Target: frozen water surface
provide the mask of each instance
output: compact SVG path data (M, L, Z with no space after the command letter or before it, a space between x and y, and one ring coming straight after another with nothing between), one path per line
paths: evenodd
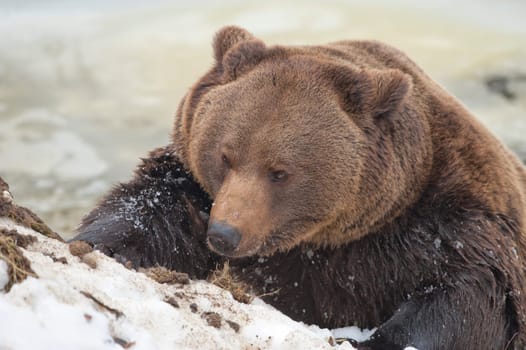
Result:
M0 155L0 173L10 185L18 203L31 207L59 232L71 233L81 217L114 182L128 179L138 158L154 147L168 143L174 112L185 91L212 63L210 42L214 32L225 23L243 25L269 43L300 44L317 43L354 38L374 38L390 43L404 50L432 76L463 101L483 122L526 160L526 27L523 20L526 15L526 4L523 0L493 1L385 1L308 1L295 4L273 0L265 2L213 1L106 1L0 1Z

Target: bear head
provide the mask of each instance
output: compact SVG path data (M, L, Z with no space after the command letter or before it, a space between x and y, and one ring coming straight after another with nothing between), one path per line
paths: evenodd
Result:
M194 85L179 106L174 129L174 144L180 159L214 200L209 223L209 245L218 253L232 257L267 255L303 244L319 246L335 246L358 239L393 218L415 200L416 189L422 187L429 169L428 126L415 107L411 78L400 70L369 67L360 63L354 64L351 55L330 47L268 47L245 30L237 27L227 27L219 31L214 40L215 65Z

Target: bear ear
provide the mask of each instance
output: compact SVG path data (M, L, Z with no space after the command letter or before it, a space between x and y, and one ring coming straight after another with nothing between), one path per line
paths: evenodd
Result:
M399 110L412 87L412 82L410 76L396 69L378 70L365 69L361 70L352 70L347 68L345 72L339 72L334 75L334 83L337 90L342 94L344 108L349 111L355 113L369 113L376 117L386 116Z
M375 116L382 116L399 110L404 100L412 87L412 82L410 76L398 70L392 69L388 69L390 70L375 72L372 75L372 87L375 92L371 102L372 111Z
M265 45L261 40L257 39L247 31L241 28L233 26L228 26L220 30L216 35L214 41L214 53L217 64L221 66L223 71L223 82L232 81L245 72L249 70L259 63L264 57L266 49Z
M244 29L236 26L226 26L219 30L216 34L213 41L214 56L217 62L221 62L224 56L228 50L240 42L249 40L254 39L253 35Z
M244 73L250 70L264 59L266 51L266 45L261 41L253 38L252 40L241 42L227 52L223 58L222 64L224 76L223 77L225 81L231 81L242 75Z

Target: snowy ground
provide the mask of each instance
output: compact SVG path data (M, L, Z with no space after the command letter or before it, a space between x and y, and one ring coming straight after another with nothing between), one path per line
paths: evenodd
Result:
M350 336L356 339L367 337L370 332L361 332L354 327L335 331L334 335L328 330L295 322L257 299L251 304L237 303L228 292L204 281L192 281L186 285L176 285L160 284L148 278L145 274L130 270L98 252L88 252L90 264L96 263L96 267L92 268L78 257L71 255L67 245L56 240L45 237L29 229L15 225L7 219L0 218L0 228L15 229L21 234L35 236L39 240L23 250L38 278L29 277L20 284L15 284L7 294L1 291L6 282L6 263L0 259L0 350L51 349L148 349L353 349L349 343L331 346L335 337Z

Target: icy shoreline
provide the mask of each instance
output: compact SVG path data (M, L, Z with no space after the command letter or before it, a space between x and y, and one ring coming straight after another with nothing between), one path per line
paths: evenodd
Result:
M304 1L300 7L296 3L273 0L262 2L241 2L236 0L191 2L179 0L50 1L24 0L0 2L0 172L16 193L19 203L29 207L65 237L72 237L74 227L113 183L128 180L137 162L149 150L168 143L177 105L188 89L212 64L211 39L220 26L233 24L243 26L270 45L322 44L345 39L376 39L397 47L405 52L430 75L464 103L473 114L522 158L526 161L526 51L525 0L492 1L486 0L444 1L388 0L358 1Z

